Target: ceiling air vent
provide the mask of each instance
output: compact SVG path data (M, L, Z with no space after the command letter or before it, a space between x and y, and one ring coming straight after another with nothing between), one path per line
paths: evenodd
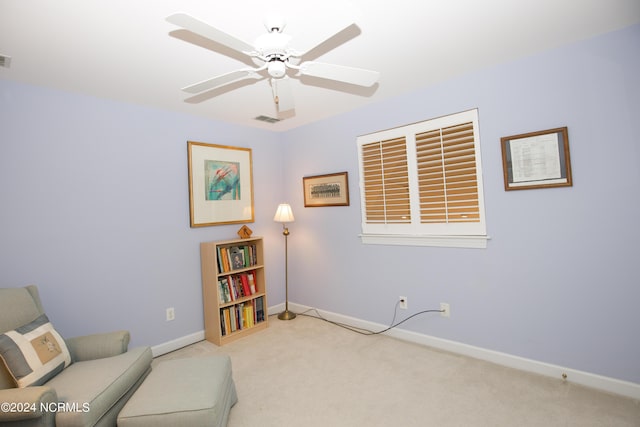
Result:
M255 117L255 120L261 121L269 123L275 123L280 121L280 119L274 118L268 116L262 115Z
M4 55L0 54L0 67L9 68L10 66L11 61L11 57Z

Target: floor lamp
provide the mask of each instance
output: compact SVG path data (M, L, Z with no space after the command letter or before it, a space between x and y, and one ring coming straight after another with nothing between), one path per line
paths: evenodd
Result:
M290 204L280 204L277 209L274 219L275 222L281 222L283 225L283 233L285 240L285 296L285 311L279 314L278 317L281 320L291 320L295 318L296 314L288 310L288 252L287 241L289 233L286 223L293 222L294 218Z

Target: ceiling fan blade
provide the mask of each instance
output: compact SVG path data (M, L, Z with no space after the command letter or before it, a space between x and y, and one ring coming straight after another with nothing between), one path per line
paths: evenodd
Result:
M315 77L343 82L366 87L371 86L377 82L380 76L379 72L368 70L331 64L307 61L299 65L301 74Z
M185 103L194 104L198 104L212 99L221 95L229 93L247 86L253 85L256 81L244 79L246 80L240 80L209 90L204 91L194 95L191 95L184 100Z
M185 13L177 13L167 17L166 20L171 23L204 37L237 51L249 54L255 50L253 46L242 40L213 27L208 24L197 19Z
M181 89L186 92L195 94L241 80L252 78L257 80L263 78L263 77L252 69L242 69L211 78L183 88Z
M307 60L311 60L321 56L329 51L334 49L361 34L360 28L354 23L346 23L339 27L337 31L330 36L317 41L304 51L296 52L296 57L303 57Z
M275 101L277 105L278 111L282 113L282 112L292 110L295 108L294 103L293 93L291 85L291 79L286 76L279 79L273 79L271 80L273 91Z

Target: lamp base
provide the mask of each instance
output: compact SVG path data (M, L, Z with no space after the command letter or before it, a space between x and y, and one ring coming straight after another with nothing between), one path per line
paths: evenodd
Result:
M278 319L283 320L291 320L295 318L296 318L296 314L290 311L286 310L285 310L278 315Z

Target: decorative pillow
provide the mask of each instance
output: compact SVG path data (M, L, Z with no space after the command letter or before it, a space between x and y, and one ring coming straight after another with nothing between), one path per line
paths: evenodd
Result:
M0 335L0 356L15 381L17 386L21 388L33 385L42 385L55 376L71 363L71 357L63 338L56 332L46 315L43 314L33 321L25 325Z

